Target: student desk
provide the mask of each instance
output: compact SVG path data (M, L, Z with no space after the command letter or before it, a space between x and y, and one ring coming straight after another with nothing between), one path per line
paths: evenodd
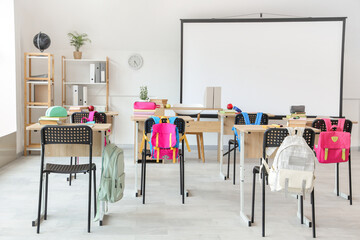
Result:
M75 144L48 144L45 149L45 156L50 157L70 157L74 156L81 157L88 157L89 151L88 146ZM93 131L93 148L92 157L101 157L102 153L102 148L103 144L102 134L111 129L112 124L106 123L108 124L84 124L83 125L87 125L91 127ZM36 131L40 131L45 125L41 125L38 123L27 126L26 130ZM74 126L83 124L61 124L60 126ZM59 126L55 125L53 126Z
M240 140L240 199L240 216L243 221L249 226L251 226L251 222L247 216L244 212L245 199L244 198L244 182L245 178L244 171L245 152L250 148L250 152L257 153L256 158L262 157L263 143L263 137L264 133L267 129L273 127L270 125L235 125L235 129L238 131ZM321 131L318 129L312 128L316 134ZM251 140L249 139L254 138ZM306 221L305 217L304 218Z

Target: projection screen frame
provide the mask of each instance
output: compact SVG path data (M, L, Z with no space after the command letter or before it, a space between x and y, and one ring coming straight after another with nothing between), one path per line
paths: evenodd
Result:
M180 19L181 23L181 39L180 72L180 103L184 102L183 101L183 44L184 24L187 23L233 23L231 22L237 23L242 22L246 23L263 22L318 22L333 21L337 21L342 22L342 32L341 55L340 78L340 83L339 106L339 116L335 117L343 117L343 83L344 62L345 40L345 35L346 21L347 17L318 17L314 18L310 17L308 18L242 18L220 19L222 18L217 19L213 18L214 19Z

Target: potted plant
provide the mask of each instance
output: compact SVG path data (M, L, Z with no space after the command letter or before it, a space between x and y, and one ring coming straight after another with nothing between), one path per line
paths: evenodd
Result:
M75 51L73 52L74 58L75 59L81 59L82 57L82 52L79 51L82 46L87 42L91 43L91 40L89 39L87 34L85 33L80 34L76 32L68 33L68 37L70 38L70 45L75 47Z
M141 86L140 89L140 100L144 101L148 101L149 97L148 96L148 91L147 86Z

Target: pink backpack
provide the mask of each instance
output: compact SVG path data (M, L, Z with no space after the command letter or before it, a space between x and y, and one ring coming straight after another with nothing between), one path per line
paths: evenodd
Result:
M161 123L161 120L160 123L153 125L152 130L151 142L152 150L152 158L157 160L157 163L161 157L161 159L167 158L168 159L173 159L174 164L178 156L178 137L177 129L176 125L169 123Z
M349 158L349 154L351 143L351 134L348 132L343 132L344 127L345 123L345 119L338 119L338 125L331 125L330 119L322 119L325 121L327 132L321 132L319 137L318 146L315 150L317 158L320 163L334 163L347 162Z

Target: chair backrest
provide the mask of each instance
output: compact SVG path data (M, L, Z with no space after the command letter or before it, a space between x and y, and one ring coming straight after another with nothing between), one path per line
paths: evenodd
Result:
M145 121L144 126L144 130L146 135L147 134L151 133L152 127L155 123L154 119L153 118L149 118ZM177 126L179 134L184 134L185 132L185 121L181 118L177 118L174 123ZM164 118L163 120L165 120Z
M41 129L41 142L42 146L49 144L85 144L92 145L92 131L91 127L83 125L75 126L53 126L49 125L45 126Z
M282 144L283 140L290 134L286 128L270 128L265 131L263 141L263 158L266 158L266 148L269 147L278 147ZM309 147L313 150L314 146L315 138L315 133L312 129L308 128L305 128L303 135L304 138Z
M325 121L322 119L315 119L312 124L312 127L319 129L323 132L323 131L327 131ZM348 132L351 133L352 129L352 122L350 120L346 119L345 121L344 128L344 132ZM338 124L338 120L336 119L331 119L331 123L332 125L336 125Z
M71 116L71 123L81 123L82 118L84 117L88 118L89 114L88 112L74 112ZM95 124L96 123L105 123L107 122L107 118L105 113L101 112L99 112L94 115Z
M245 125L245 122L243 114L240 113L235 116L235 125ZM262 116L260 123L260 125L268 125L268 115L263 113ZM251 123L255 123L257 114L255 113L248 113L249 119Z

